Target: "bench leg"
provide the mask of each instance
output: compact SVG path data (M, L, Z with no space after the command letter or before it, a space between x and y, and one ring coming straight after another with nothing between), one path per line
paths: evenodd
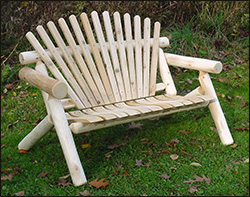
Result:
M225 145L229 145L233 143L234 142L227 123L223 112L218 99L211 80L209 74L205 72L201 71L200 72L199 78L201 85L202 88L205 92L206 93L204 94L211 95L215 98L208 106L209 109L211 113L212 117L214 121L220 138L222 143Z
M18 144L18 149L28 150L33 147L34 144L38 141L53 127L53 122L52 124L49 120L48 114L30 133Z
M67 119L65 115L65 112L61 103L61 101L50 96L48 101L48 105L50 109L51 115L54 125L57 134L64 154L68 168L69 169L73 184L76 186L84 185L87 181L79 157L74 141L72 133L69 127Z

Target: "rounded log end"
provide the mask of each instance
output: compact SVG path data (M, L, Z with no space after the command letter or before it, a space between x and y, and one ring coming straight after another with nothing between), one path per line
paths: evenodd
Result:
M19 61L23 66L25 64L24 61L25 63L24 58L24 57L22 53L20 53L19 56Z
M214 73L218 74L219 73L222 71L222 64L223 63L219 62L215 64L214 67Z
M53 86L52 91L52 93L55 98L61 99L65 97L66 97L68 90L67 85L63 82L59 81Z
M159 40L159 46L162 47L169 47L170 46L169 41L170 40L166 37L160 37Z

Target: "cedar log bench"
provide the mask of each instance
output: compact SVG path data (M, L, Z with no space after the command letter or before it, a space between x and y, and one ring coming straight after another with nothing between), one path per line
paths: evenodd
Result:
M83 168L76 149L72 133L77 134L138 120L145 119L208 106L217 129L221 142L225 145L233 144L233 140L212 83L208 73L220 73L222 69L222 62L210 60L165 53L162 48L169 46L169 41L167 37L160 37L160 22L154 22L151 39L151 22L149 18L145 18L142 26L140 16L136 15L131 22L131 16L127 13L121 18L118 12L114 13L111 20L110 15L106 10L100 19L97 12L93 10L90 21L86 13L81 13L79 21L73 14L69 18L71 28L62 17L58 20L59 28L51 21L47 23L47 32L40 24L36 29L42 42L37 39L31 31L25 35L36 51L27 51L19 54L19 59L22 65L36 63L35 70L29 67L22 68L19 72L19 78L40 89L46 106L47 116L19 143L18 148L28 150L49 131L54 127L58 136L74 186L79 186L87 182ZM200 86L184 96L178 95L168 65L191 69L198 70ZM161 82L156 82L158 68ZM156 92L165 90L165 93L156 95Z

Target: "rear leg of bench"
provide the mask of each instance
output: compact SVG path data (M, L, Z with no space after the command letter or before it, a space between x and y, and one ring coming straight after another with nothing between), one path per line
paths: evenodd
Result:
M233 143L234 142L226 121L225 117L218 99L211 80L209 74L205 72L201 71L200 72L199 78L201 85L202 89L204 90L206 95L212 95L214 98L214 100L209 103L208 107L211 113L212 117L214 121L220 138L222 143L225 145L229 145Z
M28 150L33 147L34 144L38 141L53 127L53 122L52 124L49 120L49 116L48 115L30 132L18 145L18 149Z
M67 119L61 101L57 99L50 96L48 101L48 105L50 109L51 115L54 125L57 134L62 148L71 177L72 181L75 186L79 186L85 184L87 181L79 157L75 144L72 133L69 127Z

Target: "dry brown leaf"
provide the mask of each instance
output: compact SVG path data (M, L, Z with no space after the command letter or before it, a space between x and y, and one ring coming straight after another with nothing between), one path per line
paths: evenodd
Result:
M246 102L244 102L238 107L242 108L248 103Z
M181 150L182 153L187 155L191 155L191 154L183 150Z
M179 130L179 132L186 135L187 134L191 133L191 131L181 130Z
M18 81L14 81L13 83L7 84L6 83L5 88L10 89L14 88L20 80L16 80Z
M246 127L243 127L233 128L240 131L249 130L249 127L247 125Z
M169 181L169 180L171 176L169 176L165 173L161 174L163 175L157 175L160 177L164 178Z
M105 178L102 179L98 181L97 180L99 179L95 179L95 180L90 182L89 184L94 187L96 188L105 187L108 185L109 185L109 180L105 182L104 183Z
M198 176L196 174L192 176L194 177L196 182L199 181L199 182L203 182L203 178Z
M238 147L237 146L237 144L235 143L229 147L234 148Z
M124 175L128 177L131 175L127 172L123 172Z
M143 124L139 123L132 122L132 123L128 125L128 130L138 129L142 130L142 128Z
M13 173L10 174L1 176L1 181L12 180L14 178L13 174L14 175Z
M88 190L84 190L83 192L79 192L80 195L83 196L95 196L92 194L90 194Z
M136 158L136 162L135 166L145 166L142 164L142 160L137 160Z
M21 153L27 154L29 151L23 149L19 149L18 152Z
M13 194L16 196L24 196L25 192L23 191L21 191Z
M118 145L116 144L110 145L106 147L109 149L113 149L118 148L122 146L125 146L126 144L127 143L123 142L122 143Z
M42 172L36 177L44 177L51 172L48 171L46 172Z
M166 150L163 150L159 151L153 156L154 158L159 156L161 154L166 153L170 153L170 151Z
M194 186L190 186L189 191L191 193L197 192L198 191L197 187L200 185L196 185Z
M174 166L169 168L169 170L177 170L176 165L174 165Z
M68 181L64 178L60 177L58 181L58 185L60 188L60 186L65 187L71 185L72 185L72 184L69 179L69 181Z
M206 177L203 173L202 176L203 180L207 183L211 183L211 179L208 177Z
M183 181L183 183L188 183L186 184L190 183L193 183L197 181L190 179L186 180L188 181Z
M120 172L118 170L115 170L113 171L116 175Z

